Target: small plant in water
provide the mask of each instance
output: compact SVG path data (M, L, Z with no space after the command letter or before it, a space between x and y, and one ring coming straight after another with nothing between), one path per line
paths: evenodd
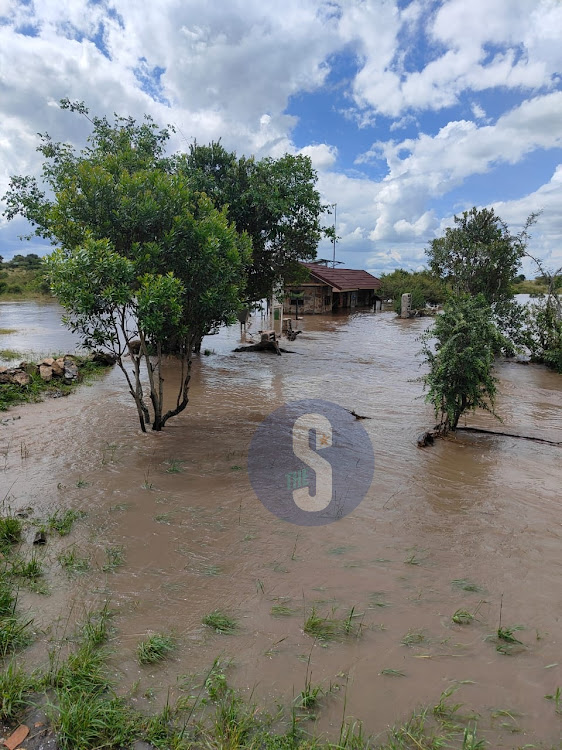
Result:
M76 487L79 488L84 488L88 486L89 486L89 482L88 482L84 479L81 477L80 476L76 483Z
M545 699L555 702L555 710L557 714L562 714L562 692L560 687L558 686L554 694L549 694L545 695Z
M113 572L117 568L123 565L125 561L123 547L109 547L105 549L106 557L106 563L102 567L103 572Z
M83 557L79 554L74 546L59 554L58 558L57 558L62 567L70 574L76 574L83 573L89 570L90 566L90 559L88 555Z
M479 585L466 579L454 579L452 582L452 586L459 589L463 591L474 593L479 593L483 591L483 588Z
M390 669L392 668L388 668L381 670L380 674L382 675L391 676L401 676L399 677L406 676L404 672L400 670Z
M204 617L202 621L204 625L213 628L216 632L224 634L233 634L238 628L238 624L236 620L223 612L215 610Z
M408 646L418 645L427 641L426 636L423 630L409 630L407 634L402 638L401 643Z
M175 641L171 636L159 633L155 633L150 635L138 644L137 649L137 657L140 664L152 664L163 660L175 649Z
M47 518L47 530L55 531L61 536L65 536L69 534L75 521L82 519L86 516L86 512L73 509L68 509L63 512L57 510L56 512Z
M171 459L167 462L169 467L166 469L166 473L182 473L182 467L183 461L175 459Z
M7 546L18 543L21 540L22 526L20 519L10 516L0 516L0 549Z

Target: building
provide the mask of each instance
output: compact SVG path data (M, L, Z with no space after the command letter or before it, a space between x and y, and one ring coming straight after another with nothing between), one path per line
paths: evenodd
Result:
M308 270L308 279L297 285L286 285L284 293L284 314L321 314L342 309L351 309L365 307L371 307L382 299L376 295L381 285L380 280L367 272L362 270L339 268L332 268L314 263L299 264Z

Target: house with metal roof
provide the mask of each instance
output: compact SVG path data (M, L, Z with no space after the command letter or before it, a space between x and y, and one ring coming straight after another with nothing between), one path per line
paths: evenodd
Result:
M340 268L333 268L317 263L300 263L309 272L303 282L292 285L286 285L285 289L283 310L285 314L322 314L343 309L350 309L372 307L381 300L376 291L382 286L380 280L364 270Z

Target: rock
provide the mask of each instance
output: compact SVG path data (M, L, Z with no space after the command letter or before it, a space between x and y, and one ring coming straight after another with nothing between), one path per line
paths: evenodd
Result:
M77 364L71 359L65 356L64 361L64 379L65 383L70 383L78 379L79 374Z
M91 358L93 362L104 365L109 366L114 365L117 359L115 355L107 352L100 351L96 351L92 353Z
M426 431L418 436L417 443L418 447L426 447L434 444L434 432Z
M12 375L8 372L4 372L0 373L0 384L8 384L13 382L12 379Z
M4 374L4 373L8 372L8 368L3 366L1 367L0 368L0 374Z
M13 382L21 386L26 386L30 384L31 380L30 375L23 371L16 371L12 376Z
M48 366L52 366L55 361L53 358L49 357L48 357L39 362L39 366L44 365Z
M50 382L53 376L53 372L51 367L45 364L39 364L39 373L42 380L46 382Z
M53 376L60 377L64 376L64 360L62 364L59 364L59 361L55 360L51 366Z
M47 542L46 534L42 531L38 531L35 535L33 542L34 545L45 545Z

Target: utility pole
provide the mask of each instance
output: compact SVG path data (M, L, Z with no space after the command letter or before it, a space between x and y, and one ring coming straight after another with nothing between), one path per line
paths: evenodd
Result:
M331 205L334 209L334 225L333 248L333 262L332 267L335 268L336 262L336 227L337 207L337 203L331 204Z

